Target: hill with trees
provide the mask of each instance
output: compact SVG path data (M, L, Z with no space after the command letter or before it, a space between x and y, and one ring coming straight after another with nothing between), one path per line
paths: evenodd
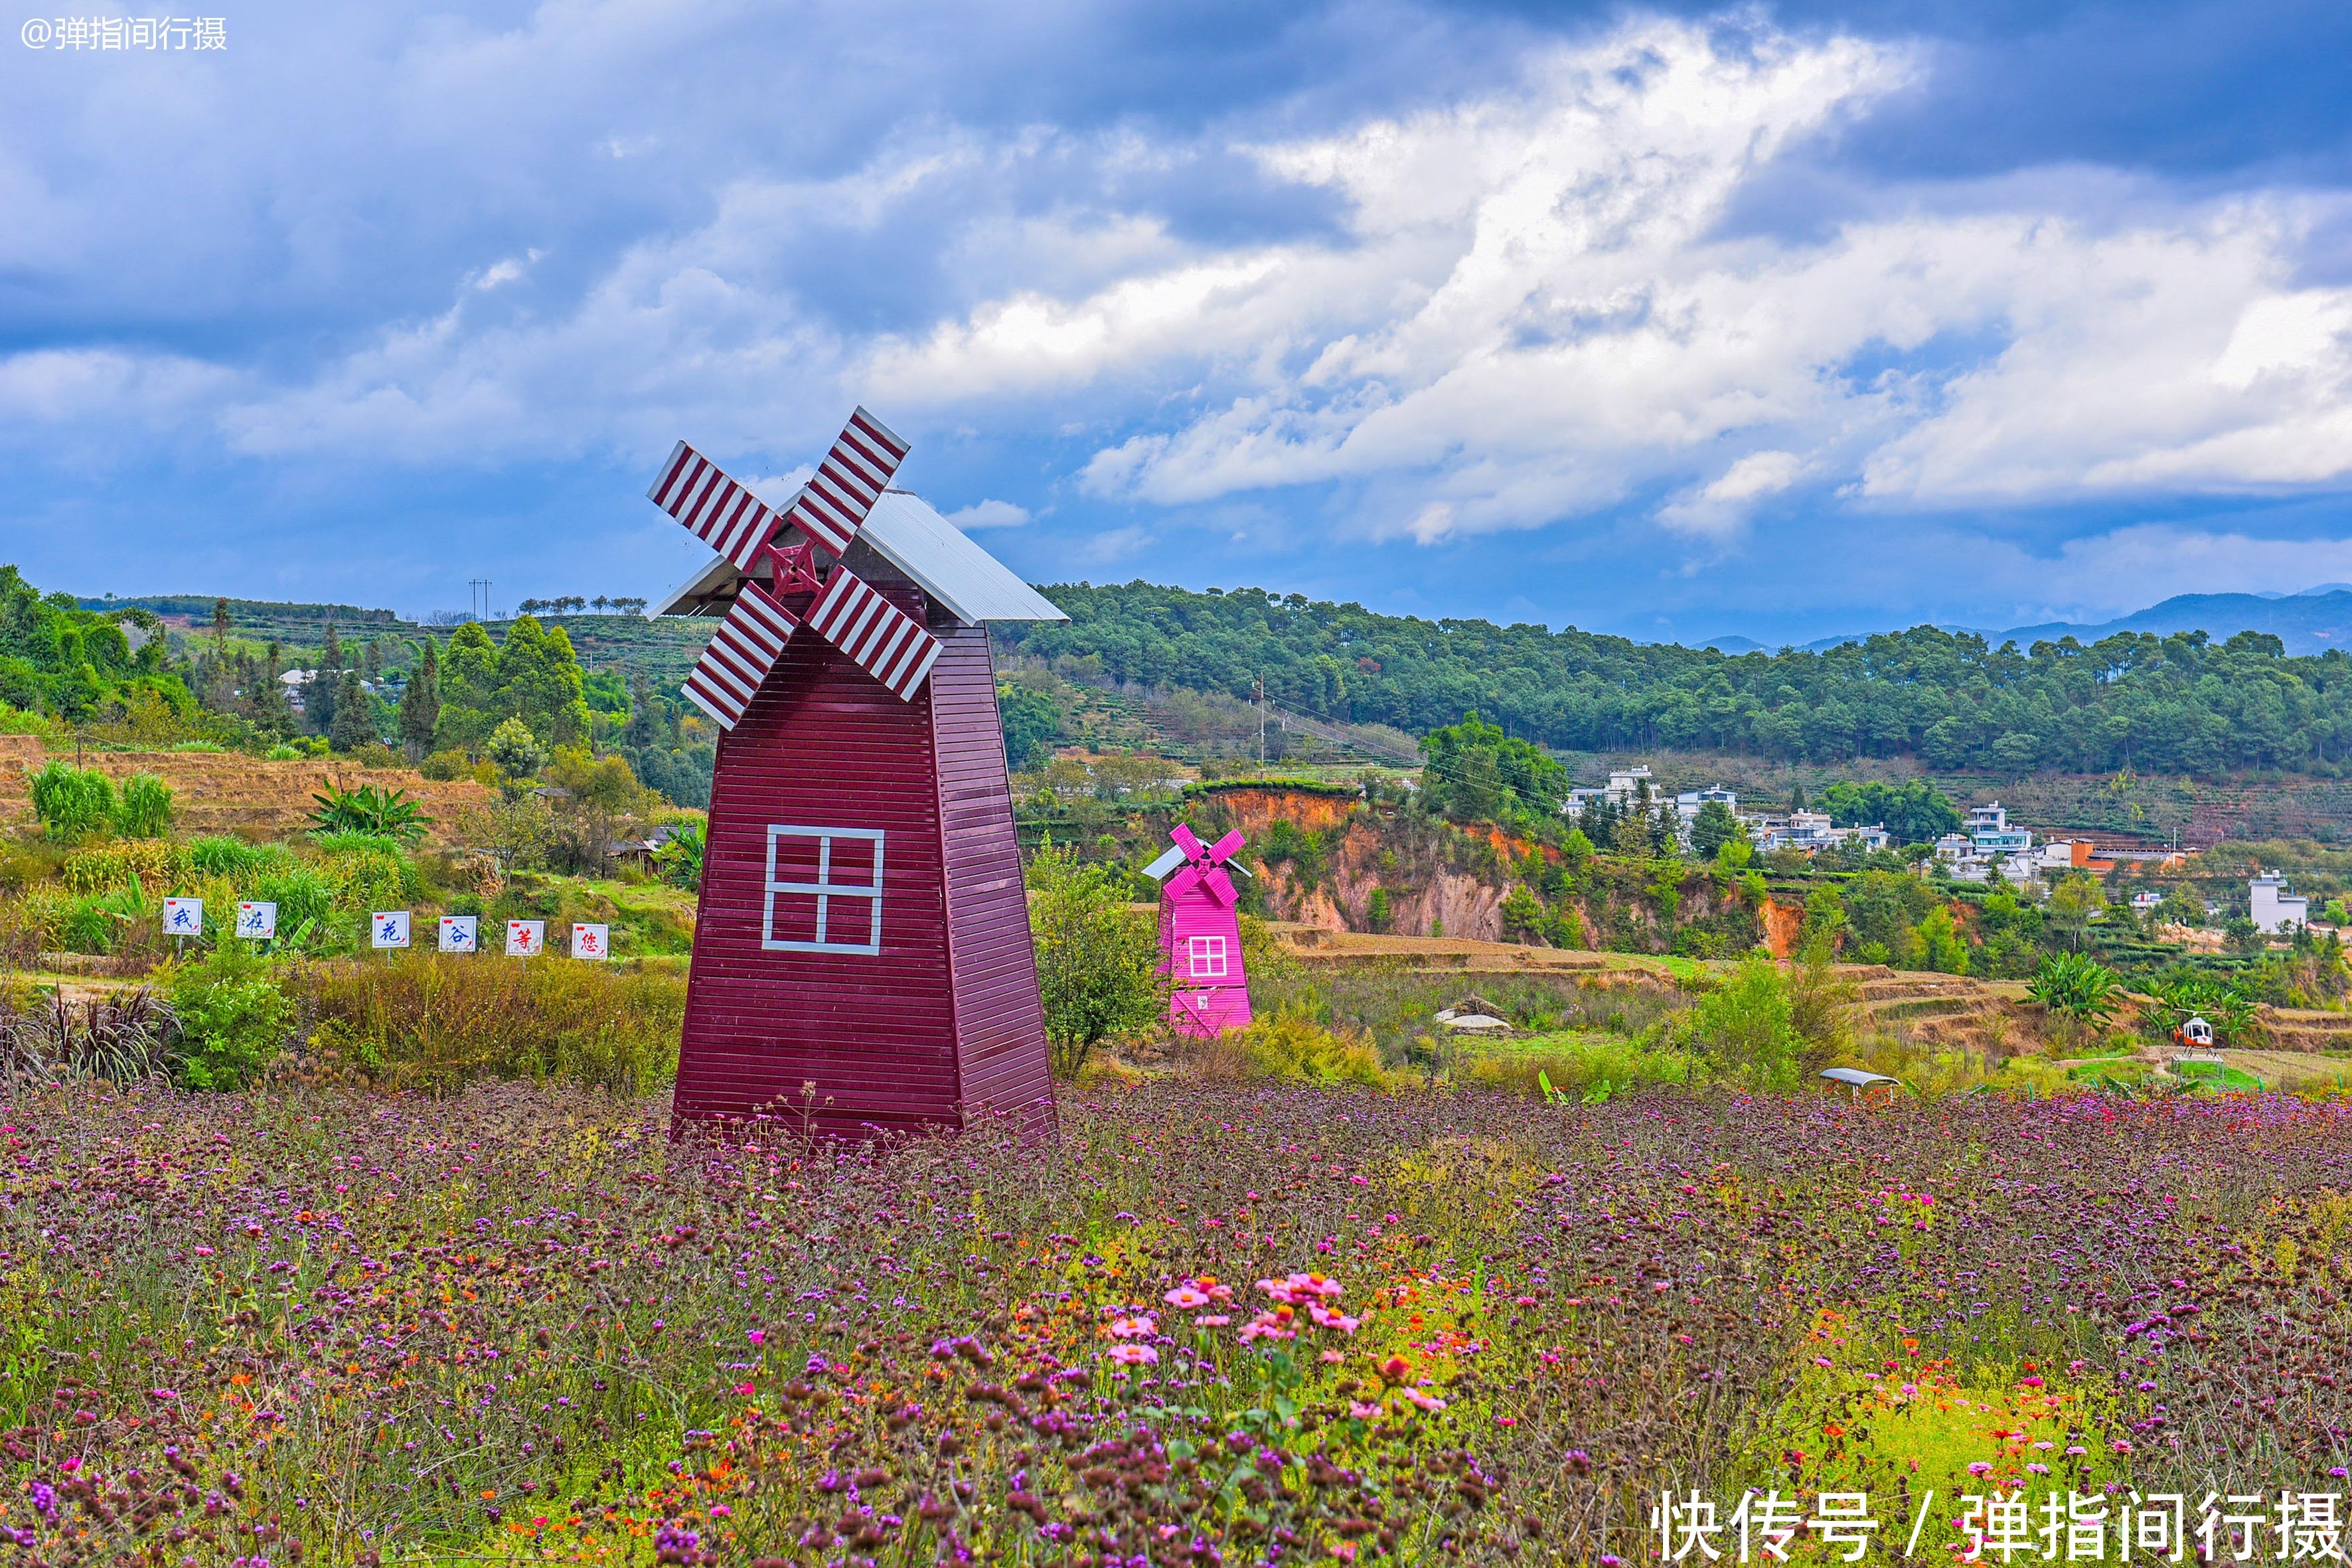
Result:
M2202 633L2118 633L2085 646L2070 637L2024 647L1923 626L1819 651L1726 653L1523 624L1396 616L1255 589L1197 592L1136 582L1122 585L1058 584L1043 590L1071 619L996 627L1002 647L1046 661L1084 661L1110 680L1249 696L1261 677L1273 700L1333 721L1381 724L1423 735L1475 712L1510 736L1564 750L1692 749L1818 763L1912 756L1927 767L2023 776L2040 770L2204 773L2262 767L2340 777L2352 749L2352 658L2340 650L2289 658L2276 636L2242 632L2219 644Z

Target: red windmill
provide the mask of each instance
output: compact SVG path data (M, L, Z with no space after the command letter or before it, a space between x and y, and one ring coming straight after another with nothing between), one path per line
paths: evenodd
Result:
M1169 1019L1178 1031L1207 1038L1249 1024L1252 1017L1238 927L1238 893L1227 871L1248 873L1234 858L1245 842L1239 829L1230 831L1213 845L1204 845L1188 826L1180 823L1170 833L1175 845L1146 868L1146 874L1161 880L1160 941L1171 982Z
M679 1121L773 1116L836 1134L959 1125L992 1108L1040 1131L1053 1120L1047 1058L986 622L1066 617L915 496L888 488L908 445L860 407L808 482L779 513L681 441L648 494L719 556L650 613L725 616L683 689L720 728L675 1107Z

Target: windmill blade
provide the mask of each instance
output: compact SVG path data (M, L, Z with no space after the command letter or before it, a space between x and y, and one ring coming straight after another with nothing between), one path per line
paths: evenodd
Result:
M1164 891L1171 897L1181 898L1204 879L1200 868L1187 860L1164 884Z
M726 731L734 728L799 623L759 584L747 581L681 690Z
M1197 860L1202 857L1203 847L1202 843L1188 825L1180 822L1171 830L1171 837L1187 860Z
M1229 831L1208 848L1208 855L1212 861L1220 864L1227 863L1243 847L1245 841L1244 837L1240 829L1236 828Z
M1237 890L1222 868L1212 865L1202 873L1202 881L1212 899L1224 908L1234 908L1237 901Z
M941 652L941 645L915 620L844 567L835 565L809 614L809 625L903 700L911 700Z
M1157 879L1164 879L1179 867L1185 864L1187 859L1181 847L1172 846L1143 868L1143 875Z
M845 553L908 450L908 444L861 406L856 409L828 454L793 506L788 520L837 557Z
M649 498L740 570L748 573L753 556L775 533L781 521L777 513L690 447L680 440L648 493Z

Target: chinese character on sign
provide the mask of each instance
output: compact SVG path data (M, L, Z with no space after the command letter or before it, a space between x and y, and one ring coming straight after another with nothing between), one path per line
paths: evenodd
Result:
M609 956L609 927L604 923L573 923L572 930L572 954L575 959L604 960Z
M410 911L377 911L371 917L372 946L380 949L406 949L410 944Z
M882 917L884 833L871 829L771 825L768 833L762 945L765 950L865 954L879 954Z
M506 952L508 956L529 957L540 955L543 952L544 924L542 921L511 920L507 924Z
M277 906L275 902L262 901L244 901L239 903L236 931L239 937L257 940L267 940L274 937L277 920Z
M166 934L176 936L201 936L203 924L203 900L195 898L166 898L163 902L163 928Z
M467 915L444 915L439 921L438 948L441 952L472 953L478 949L478 917Z

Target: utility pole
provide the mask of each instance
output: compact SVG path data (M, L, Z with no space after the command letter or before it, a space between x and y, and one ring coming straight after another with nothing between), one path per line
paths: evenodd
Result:
M1260 714L1259 761L1261 773L1264 773L1266 758L1266 716L1265 682L1262 673L1255 680L1255 693Z

